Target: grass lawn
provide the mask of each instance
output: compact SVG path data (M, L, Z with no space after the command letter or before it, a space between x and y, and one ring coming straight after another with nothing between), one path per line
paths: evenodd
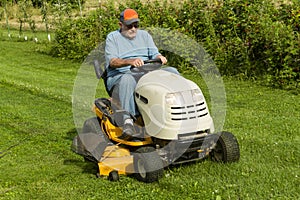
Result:
M77 71L81 64L50 57L37 52L38 44L26 42L0 41L0 153L0 199L156 199L294 199L300 199L299 189L300 183L300 127L299 123L300 115L300 95L295 95L288 91L278 90L256 85L252 82L240 81L230 78L224 78L227 98L227 116L224 130L233 132L239 140L241 151L241 158L238 163L228 164L219 164L208 160L191 164L166 169L164 177L157 183L146 184L138 181L131 177L121 176L120 182L110 182L105 179L97 179L95 175L97 169L92 164L84 162L83 158L73 153L70 148L73 137L77 134L73 121L72 106L72 96L73 86Z

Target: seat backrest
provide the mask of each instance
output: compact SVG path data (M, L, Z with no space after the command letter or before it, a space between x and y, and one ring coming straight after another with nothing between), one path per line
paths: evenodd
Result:
M100 67L99 61L98 60L94 60L93 63L95 72L97 79L101 79L103 74L103 71Z
M102 78L104 80L105 88L110 97L111 97L112 94L111 91L108 90L107 85L107 70L105 69L104 71L101 69L99 61L97 59L93 61L94 68L97 79L101 79Z

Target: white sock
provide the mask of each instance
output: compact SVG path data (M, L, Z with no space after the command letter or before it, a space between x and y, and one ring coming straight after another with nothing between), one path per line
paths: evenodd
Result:
M133 125L133 119L127 118L124 122L124 124L129 124Z

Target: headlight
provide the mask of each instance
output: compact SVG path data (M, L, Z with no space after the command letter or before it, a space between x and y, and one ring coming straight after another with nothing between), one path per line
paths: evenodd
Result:
M179 92L175 93L169 93L165 96L165 100L166 104L171 105L180 105L184 104L184 100L182 94Z
M192 96L194 102L198 102L203 100L203 96L202 92L198 89L193 89L195 90L191 90Z

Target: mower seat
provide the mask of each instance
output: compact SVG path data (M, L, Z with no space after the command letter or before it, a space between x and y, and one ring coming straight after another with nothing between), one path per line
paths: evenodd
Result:
M94 60L93 65L94 63L94 68L96 75L97 79L101 79L102 78L104 82L105 88L110 97L112 96L112 90L108 90L107 85L107 71L106 69L103 71L100 66L100 64L98 60Z
M141 117L139 116L134 116L122 109L119 109L120 107L117 102L119 100L114 99L114 102L113 100L109 100L105 98L99 98L95 100L95 104L97 108L101 110L109 119L115 126L123 126L123 114L130 115L134 121L137 121L136 119ZM113 91L119 89L114 87L110 90L108 89L107 84L107 71L105 68L104 72L101 68L98 60L94 60L93 65L94 63L94 68L96 75L97 79L103 79L106 91L110 97L112 97L112 93ZM139 76L135 76L135 78L139 79L141 77ZM138 123L142 125L142 122ZM142 121L143 120L138 120L138 121ZM111 111L113 112L108 112Z

